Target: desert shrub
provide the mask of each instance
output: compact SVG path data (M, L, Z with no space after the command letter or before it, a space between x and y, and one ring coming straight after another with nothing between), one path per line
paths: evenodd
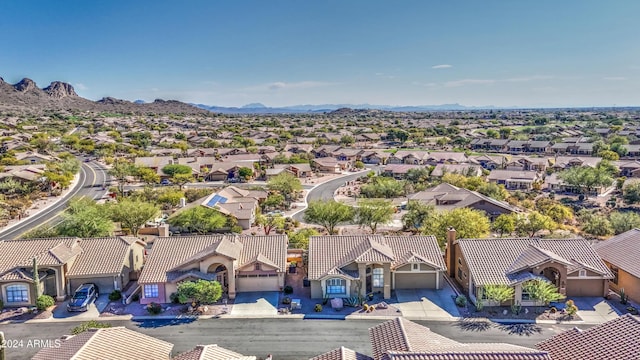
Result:
M146 308L146 309L150 314L154 315L159 314L162 310L162 308L160 304L153 302L149 304L148 304Z
M120 290L115 290L111 292L108 297L110 301L117 301L122 299L122 294Z
M369 305L365 303L364 305L363 303L363 309L365 312L369 311Z
M140 295L138 294L134 294L132 297L132 301L136 302L140 300Z
M322 310L323 309L321 304L316 304L314 308L314 311L317 312L321 312Z
M36 302L36 308L39 310L44 310L54 305L55 303L54 299L51 296L47 295L42 295L40 296L39 296Z
M282 301L282 304L289 305L287 304L291 304L291 298L289 297L284 297Z
M284 294L291 294L293 293L293 289L292 286L288 285L284 287Z
M460 307L465 307L467 304L467 300L466 296L462 295L458 295L455 300L456 305Z
M108 323L105 323L99 322L95 320L91 320L91 321L86 322L79 325L72 329L71 332L72 335L76 335L86 331L89 329L96 328L109 328L112 326Z
M565 303L565 309L567 313L569 316L573 316L577 313L578 309L573 300L567 300Z

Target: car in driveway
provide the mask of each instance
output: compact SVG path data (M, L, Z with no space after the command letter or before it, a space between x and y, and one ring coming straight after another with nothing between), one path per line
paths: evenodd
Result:
M67 309L69 312L80 311L87 311L90 305L95 302L99 295L98 289L95 284L87 283L79 286L74 293L73 297L69 301L67 305Z

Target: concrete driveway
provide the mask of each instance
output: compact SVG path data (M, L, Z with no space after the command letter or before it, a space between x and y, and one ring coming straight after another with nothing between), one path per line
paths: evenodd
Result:
M603 297L570 297L578 308L578 315L582 318L585 323L592 324L600 324L616 318L620 315L615 308L609 305Z
M269 292L247 292L237 293L230 315L240 317L252 317L275 316L277 315L277 310L279 295L279 293L275 291Z
M460 314L452 298L455 293L446 282L442 290L426 289L413 289L395 290L398 303L397 305L405 318L420 320L444 320L449 321L456 320Z
M83 312L69 312L66 308L68 300L59 304L53 311L53 318L58 319L86 320L96 319L102 311L104 311L108 304L109 303L108 294L101 294L98 298L94 303L90 305L87 311Z

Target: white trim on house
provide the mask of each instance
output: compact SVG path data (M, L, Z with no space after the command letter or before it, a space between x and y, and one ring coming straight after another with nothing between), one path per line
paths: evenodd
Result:
M587 279L594 280L594 279L601 280L606 280L608 279L601 276L567 276L566 279L583 280L589 280Z

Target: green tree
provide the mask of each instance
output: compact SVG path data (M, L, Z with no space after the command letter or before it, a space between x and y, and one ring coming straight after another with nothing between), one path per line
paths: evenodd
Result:
M589 192L598 187L604 187L611 186L614 180L607 163L603 161L601 166L595 168L585 167L573 167L563 171L558 174L558 178L562 180L567 184L572 186L579 190L583 194L587 196Z
M160 182L160 177L157 173L157 172L150 168L143 167L139 167L136 171L136 176L144 183L150 185L156 184Z
M347 135L343 135L340 139L340 144L346 146L351 145L355 143L355 139L353 136Z
M553 220L557 223L561 224L565 224L573 220L574 216L573 211L570 207L560 204L556 203L548 207L543 212Z
M391 221L394 213L395 209L391 201L380 199L363 199L358 202L358 205L355 210L355 222L361 226L369 227L374 234L376 233L378 225L387 223Z
M266 208L276 208L284 205L285 203L285 199L283 195L278 193L274 193L276 194L270 194L265 200L262 205Z
M538 279L528 281L523 284L523 291L528 293L531 299L535 301L538 305L547 305L553 301L557 301L561 300L565 298L565 296L559 293L557 288L551 283L545 280Z
M354 219L354 211L353 207L347 205L333 200L328 201L313 201L309 203L304 215L304 221L322 226L330 235L335 233L335 228L339 223L350 222Z
M599 154L597 155L606 160L612 161L616 161L619 160L620 156L618 153L610 150L603 150L598 153Z
M276 191L283 195L288 202L290 202L296 192L302 190L302 185L299 179L292 174L288 172L284 172L273 177L268 180L267 185L268 189L272 191Z
M192 182L196 181L195 180L192 174L175 173L171 178L171 182L179 186L179 189L182 190L183 186L188 183Z
M503 237L505 234L508 235L512 234L515 230L517 221L517 214L513 213L507 214L502 214L497 217L492 224L492 230L498 232L500 237Z
M512 130L511 128L507 127L503 127L499 129L499 131L500 137L503 139L508 139L511 134Z
M410 200L407 204L407 211L402 217L402 221L404 229L417 233L425 222L435 213L435 206L426 204L416 200Z
M321 235L318 231L312 228L303 228L289 234L289 247L292 248L304 249L308 249L309 237L314 236Z
M591 212L586 209L582 209L578 214L578 219L582 225L582 229L585 233L596 236L607 236L613 234L614 230L609 220L605 217L595 213Z
M405 193L405 181L399 181L392 178L375 176L371 178L369 182L361 187L360 191L361 197L372 198L386 198L388 199L403 196Z
M640 215L634 212L629 211L623 212L617 212L612 212L609 216L609 221L616 235L630 230L636 228L640 228Z
M118 191L120 195L124 195L124 187L128 181L129 176L135 176L137 172L137 167L129 161L122 159L118 159L113 163L112 167L108 172L108 174L114 177L118 182Z
M525 235L530 237L534 237L539 231L543 230L547 230L551 231L557 228L557 225L553 219L536 211L532 211L526 214L521 214L517 217L516 226L516 231L520 234Z
M492 198L496 200L503 201L509 198L509 192L505 189L504 185L493 183L484 183L477 188L477 192L478 192L484 195Z
M505 302L513 300L515 292L514 288L510 286L501 284L499 285L487 285L483 287L483 295L487 300L495 302L499 305Z
M251 179L253 175L253 171L251 168L245 167L240 167L238 171L238 174L240 178L244 181L247 181Z
M632 183L627 185L623 187L623 199L626 204L635 204L640 202L640 182L634 182Z
M162 168L162 172L169 176L173 176L177 174L186 174L191 175L193 171L191 167L187 165L177 164L170 164L168 165L167 165Z
M285 222L285 218L280 215L265 215L261 214L257 216L256 223L262 227L266 235L270 235L272 230L280 230L284 229Z
M148 221L154 218L159 212L157 205L137 200L121 199L121 200L108 206L108 213L112 221L121 223L122 227L130 230L133 236L137 236L140 228Z
M222 296L222 286L216 281L201 280L194 281L185 281L178 284L176 295L181 303L186 303L195 302L201 304L211 304L217 302Z
M447 232L451 226L455 229L459 238L481 238L489 235L490 225L490 221L483 211L469 208L458 208L450 211L438 212L434 213L422 226L421 233L425 235L434 235L438 240L441 246L445 243Z
M158 193L156 202L167 207L174 207L180 204L180 199L185 197L184 192L171 189L167 189Z
M167 221L172 226L181 228L183 231L193 233L204 234L213 232L226 227L227 223L227 218L222 214L216 210L200 206L196 206L191 208L180 211L171 216Z
M112 235L115 227L104 207L97 205L94 201L87 198L76 198L71 200L67 209L62 215L62 222L56 227L56 231L60 236L85 238L96 237L103 237Z
M428 168L424 167L416 167L418 168L413 168L408 170L406 175L406 179L411 182L414 183L423 183L428 181L430 173Z

